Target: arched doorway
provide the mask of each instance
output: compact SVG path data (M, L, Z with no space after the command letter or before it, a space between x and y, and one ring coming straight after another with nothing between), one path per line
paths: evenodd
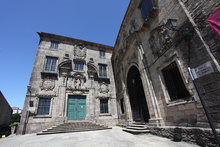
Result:
M127 85L128 93L130 101L131 109L132 111L133 121L138 122L148 122L150 118L150 117L147 104L143 87L142 81L141 79L139 70L134 66L132 66L129 70L127 77Z

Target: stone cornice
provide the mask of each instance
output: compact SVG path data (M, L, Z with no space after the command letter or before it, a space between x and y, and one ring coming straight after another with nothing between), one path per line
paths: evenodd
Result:
M41 39L45 39L46 38L50 40L58 41L63 42L67 42L71 44L84 44L88 46L95 47L106 50L108 50L112 51L113 49L113 47L111 46L104 45L96 43L91 42L78 39L67 37L54 34L42 32L37 32Z
M130 18L129 16L130 16L134 13L131 13L135 10L136 6L136 5L133 4L138 1L136 0L131 0L128 7L122 22L118 35L115 43L113 51L113 54L112 58L115 54L117 45L119 44L122 33L123 35L124 27L126 27L127 24Z

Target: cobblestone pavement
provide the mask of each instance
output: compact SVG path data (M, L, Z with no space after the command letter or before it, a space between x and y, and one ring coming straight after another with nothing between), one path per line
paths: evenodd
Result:
M7 138L1 139L0 140L0 147L196 147L197 145L190 144L185 142L174 142L166 138L164 138L148 134L138 135L133 135L129 133L123 132L121 128L119 127L114 127L113 129L107 130L95 131L85 132L67 133L63 134L43 135L38 136L34 134L25 135L19 136L11 136Z

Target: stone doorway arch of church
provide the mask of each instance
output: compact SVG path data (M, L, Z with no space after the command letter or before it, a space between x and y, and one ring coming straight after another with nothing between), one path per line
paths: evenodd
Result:
M139 70L136 66L135 67L134 65L129 68L127 76L127 90L130 103L131 110L132 114L132 118L134 122L149 122L150 116L149 112L145 95L142 81L141 76Z

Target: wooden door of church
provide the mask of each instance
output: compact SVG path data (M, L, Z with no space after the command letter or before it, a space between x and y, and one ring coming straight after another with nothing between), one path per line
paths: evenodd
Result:
M86 96L69 96L68 99L67 114L68 121L69 120L85 120L86 112Z

